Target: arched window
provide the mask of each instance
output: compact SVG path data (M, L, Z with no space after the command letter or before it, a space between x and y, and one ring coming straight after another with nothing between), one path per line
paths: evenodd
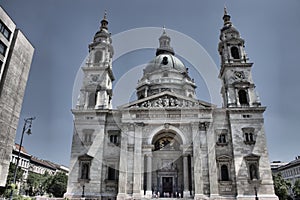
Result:
M233 46L232 48L231 46L231 54L234 59L240 59L239 52L237 47Z
M229 181L229 176L228 169L227 165L222 165L221 168L221 180L224 181Z
M239 90L238 94L239 96L239 101L241 105L248 105L248 103L247 92L244 90Z
M256 179L258 179L258 175L257 166L254 164L250 164L249 169L250 178L251 180Z
M102 51L97 51L96 53L95 51L94 63L98 63L102 61L103 54Z
M89 94L88 108L92 108L95 107L97 98L97 93L95 92L93 92Z
M89 167L90 169L89 163L82 162L84 163L82 163L81 172L81 179L89 179Z

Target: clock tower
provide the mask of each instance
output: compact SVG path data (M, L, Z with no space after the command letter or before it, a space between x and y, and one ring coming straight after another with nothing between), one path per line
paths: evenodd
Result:
M100 30L95 34L93 42L89 46L89 54L85 65L82 69L84 73L84 79L80 93L79 99L76 107L79 109L86 109L90 110L95 109L111 109L112 107L111 98L112 100L112 83L114 80L112 69L112 63L113 51L111 35L108 31L108 22L106 18L106 12L101 22Z
M264 119L263 114L266 108L261 105L260 101L255 89L255 85L253 81L251 71L253 63L249 62L249 59L246 54L244 48L245 41L240 37L240 33L232 24L230 17L225 7L223 17L224 25L221 29L220 40L218 50L221 57L221 67L219 77L222 82L221 92L223 99L223 108L226 114L230 139L232 144L232 159L235 172L235 183L237 195L236 199L243 200L254 199L252 195L265 197L262 199L278 199L274 194L272 175L269 165L268 152L266 146L266 138L264 128Z
M222 81L222 87L221 92L223 99L224 104L222 105L225 107L256 107L261 105L259 98L255 90L255 85L252 79L251 70L253 63L249 62L249 59L244 49L245 42L240 36L239 32L232 24L230 20L230 14L229 16L225 7L224 12L224 17L223 15L224 25L222 29L221 28L220 41L218 46L218 50L221 57L221 68L220 72L219 77Z

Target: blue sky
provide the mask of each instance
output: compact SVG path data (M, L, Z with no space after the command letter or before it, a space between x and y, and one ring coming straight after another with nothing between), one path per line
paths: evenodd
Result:
M105 9L108 13L109 31L114 35L130 29L145 27L161 27L165 25L168 29L176 30L192 38L204 47L218 67L220 62L217 48L220 29L223 24L222 18L224 5L226 5L234 25L240 32L246 43L246 51L250 59L254 63L252 71L254 80L263 105L268 106L265 115L265 124L270 160L278 160L289 161L300 154L300 142L299 125L300 105L298 101L300 97L299 83L300 33L300 0L280 1L276 0L228 1L221 0L205 1L192 0L188 1L170 0L161 1L131 0L126 1L64 0L59 1L49 0L2 0L1 5L11 17L35 47L35 52L27 85L16 141L19 143L24 117L33 116L38 118L33 122L32 135L24 137L24 145L28 152L40 158L47 159L68 166L73 132L73 123L71 111L72 105L72 91L76 74L88 51L88 45L97 31ZM132 67L146 63L154 57L155 51L151 49L140 51L133 51L121 57L114 62L113 69L117 80ZM207 91L199 80L197 95L199 99L209 101ZM190 76L196 79L197 75L192 72Z

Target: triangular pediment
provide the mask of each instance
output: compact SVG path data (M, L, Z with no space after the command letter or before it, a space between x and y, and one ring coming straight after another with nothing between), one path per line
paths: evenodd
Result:
M215 105L199 100L192 98L175 94L171 92L167 91L154 95L138 100L129 103L118 107L119 109L134 108L211 108L215 107Z

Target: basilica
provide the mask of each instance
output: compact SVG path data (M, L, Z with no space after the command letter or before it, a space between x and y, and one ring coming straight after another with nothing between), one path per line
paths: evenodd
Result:
M277 200L274 190L267 149L263 114L266 108L261 105L251 73L253 63L249 62L245 49L245 41L241 38L238 30L233 26L230 16L225 9L223 18L224 24L220 32L218 50L220 57L220 65L219 78L222 84L220 91L223 101L222 107L197 99L195 92L196 84L190 76L184 63L177 57L171 43L171 38L164 28L160 37L158 35L159 45L153 58L143 70L143 76L137 81L136 92L136 100L116 108L112 108L113 89L112 84L114 80L112 61L114 53L111 36L108 30L108 22L106 14L101 22L100 28L89 45L89 53L87 61L81 69L84 75L77 104L72 110L74 118L74 128L70 164L70 171L67 190L65 197L71 199L77 199L81 198L111 200L166 198L213 199L248 200L258 199L265 200Z

